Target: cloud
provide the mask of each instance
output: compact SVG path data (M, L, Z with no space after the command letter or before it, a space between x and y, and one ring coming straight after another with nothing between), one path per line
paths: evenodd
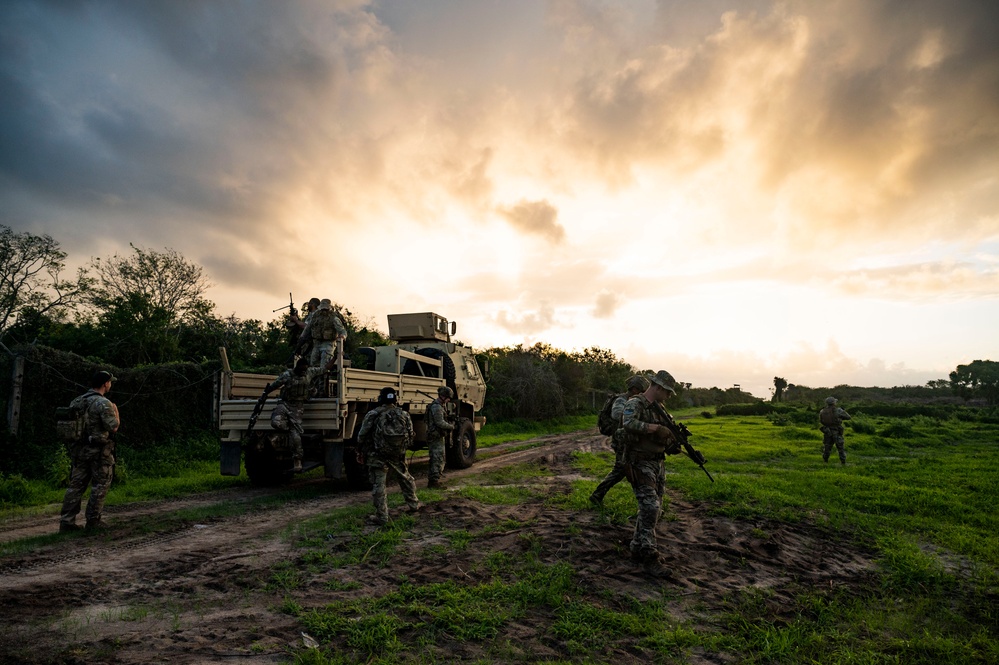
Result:
M545 332L557 324L554 307L549 303L542 303L538 310L512 314L506 310L502 310L493 317L492 322L507 331L528 337Z
M565 237L565 228L557 222L558 210L546 200L536 201L529 201L523 200L512 206L499 206L496 210L516 228L528 233L542 236L553 243L561 243Z
M594 318L601 319L611 319L622 302L618 294L606 291L603 291L597 294L594 306L593 313Z

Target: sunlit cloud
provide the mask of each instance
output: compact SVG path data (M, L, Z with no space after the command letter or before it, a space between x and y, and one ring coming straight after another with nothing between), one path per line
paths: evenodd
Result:
M500 206L497 211L517 228L527 233L539 235L554 243L561 242L565 236L565 229L557 222L558 210L547 201L521 201L511 206Z
M208 268L221 309L264 319L290 289L312 296L321 290L380 322L387 309L431 308L478 325L462 333L485 344L549 339L580 348L596 344L654 362L663 333L697 364L718 368L703 379L725 384L725 372L763 379L784 361L816 384L870 376L906 378L905 367L930 367L929 354L891 357L879 337L906 338L910 331L881 311L926 307L922 321L959 302L977 303L976 323L961 341L982 358L999 351L981 330L999 318L996 247L999 231L999 48L994 33L999 5L971 0L874 3L861 1L674 0L471 3L288 0L280 3L4 3L0 12L0 191L7 226L54 235L81 262L128 246L172 247ZM849 311L867 311L865 346L848 322L810 304L830 300ZM958 353L936 348L932 370Z

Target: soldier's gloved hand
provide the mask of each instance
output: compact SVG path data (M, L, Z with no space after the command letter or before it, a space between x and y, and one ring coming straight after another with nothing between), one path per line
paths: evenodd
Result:
M357 451L355 457L356 460L358 464L365 464L366 461L365 456L361 451Z
M680 443L674 439L669 441L666 447L665 452L666 455L674 455L682 453L682 447Z

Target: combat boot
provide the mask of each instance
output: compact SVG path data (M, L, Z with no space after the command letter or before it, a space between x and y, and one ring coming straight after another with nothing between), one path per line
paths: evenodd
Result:
M106 524L99 518L87 520L85 531L88 533L93 533L106 531L108 528Z
M297 473L302 471L302 463L301 459L294 459L293 464L293 471Z
M77 532L82 530L82 527L74 523L60 523L59 530L60 533L68 533Z

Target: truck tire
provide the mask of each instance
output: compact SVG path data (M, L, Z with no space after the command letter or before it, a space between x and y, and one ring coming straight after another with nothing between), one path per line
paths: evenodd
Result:
M279 458L267 441L261 450L256 444L256 437L261 435L256 435L245 448L245 467L251 483L255 486L272 486L290 482L294 475L291 460Z
M440 349L427 347L414 350L416 354L442 361L443 376L448 386L455 390L456 369L450 356ZM417 362L411 359L407 359L403 367L402 373L406 375L420 375L420 369Z
M451 468L463 469L471 467L474 462L476 453L476 434L473 422L463 417L459 422L457 433L454 443L447 450L447 466Z

